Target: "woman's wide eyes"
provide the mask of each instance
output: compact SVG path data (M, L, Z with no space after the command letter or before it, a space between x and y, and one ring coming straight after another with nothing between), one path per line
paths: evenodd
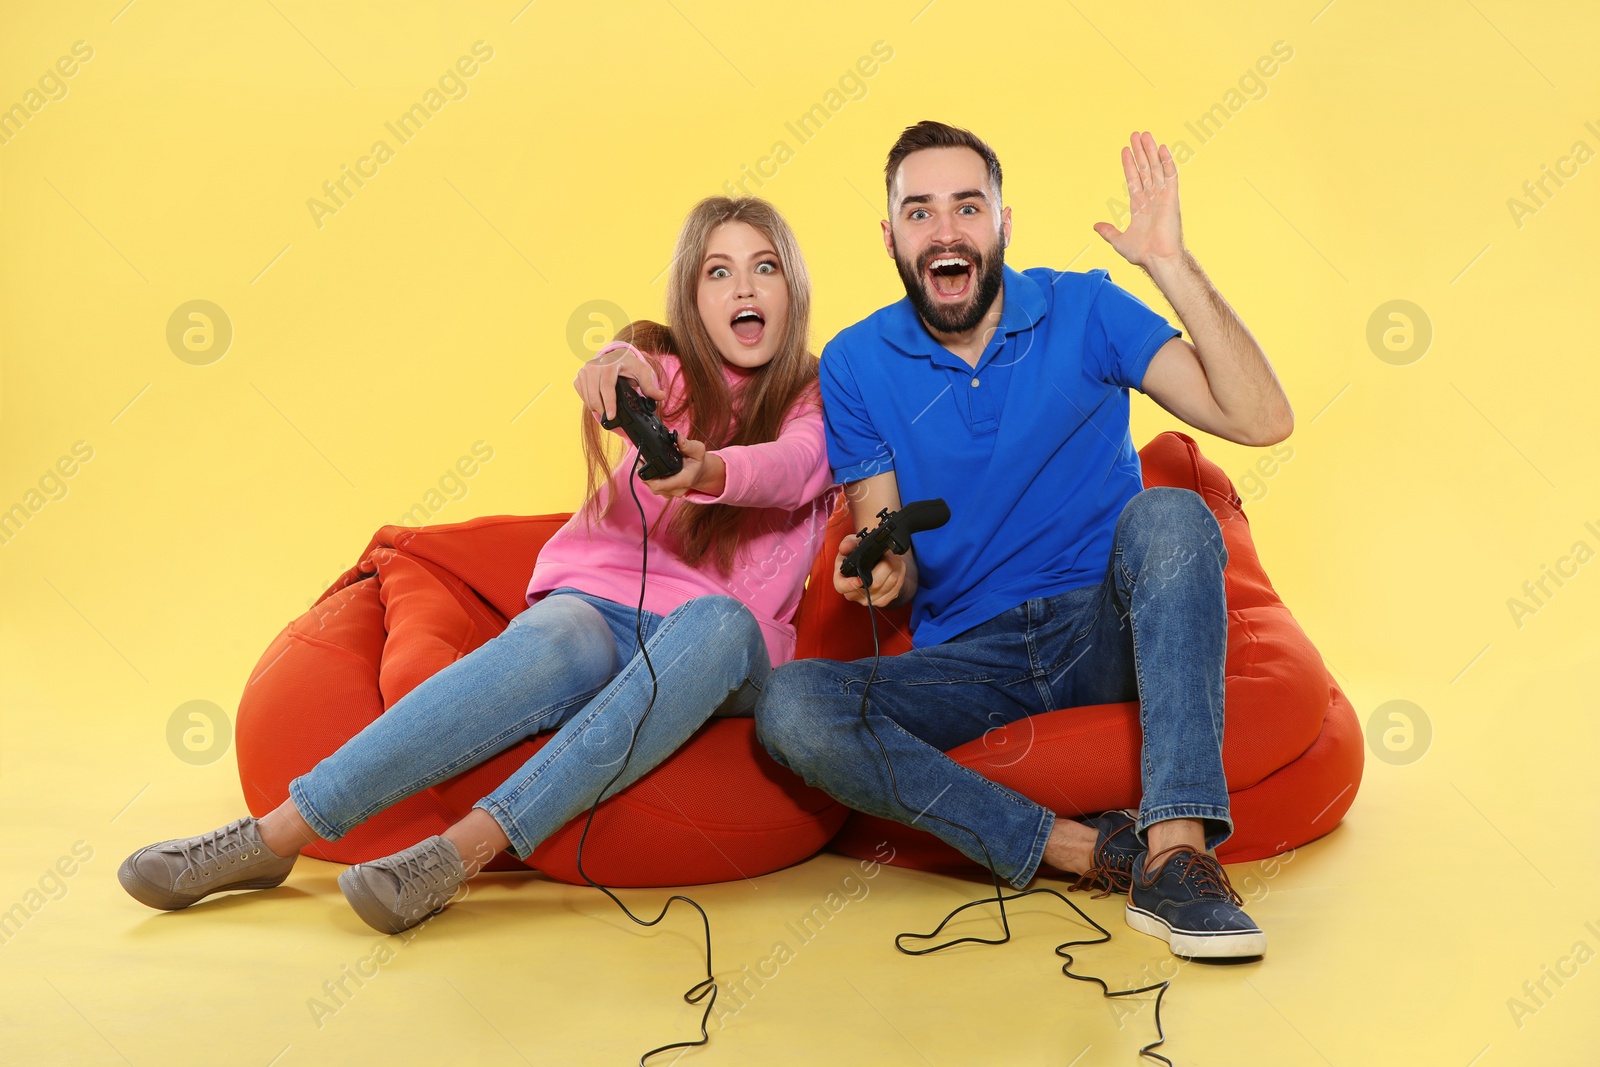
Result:
M726 267L718 266L710 269L708 276L712 278L723 278L730 277L731 273ZM777 264L771 261L764 261L755 268L758 273L773 273L778 269Z

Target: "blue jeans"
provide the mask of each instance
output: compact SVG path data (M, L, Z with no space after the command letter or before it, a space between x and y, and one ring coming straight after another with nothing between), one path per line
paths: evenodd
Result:
M289 794L306 822L325 840L334 841L374 814L415 793L464 772L537 733L556 730L555 736L499 787L476 803L501 825L517 858L526 860L539 843L590 806L620 766L640 717L651 697L651 679L635 635L637 609L565 587L551 593L516 616L501 634L423 681L339 749L290 784ZM694 598L665 616L643 612L643 633L660 687L625 770L606 796L613 796L670 755L713 715L748 715L772 667L759 623L741 602L725 595Z
M888 754L903 805L895 801L881 751L861 723L860 704L874 661L797 660L774 671L756 706L757 734L776 760L849 807L928 830L979 864L986 860L973 835L926 817L930 815L968 827L986 843L996 873L1018 889L1033 879L1055 820L1053 811L954 762L944 752L1025 716L1066 708L1138 700L1143 738L1141 769L1142 801L1135 829L1142 842L1149 824L1175 818L1203 819L1207 846L1213 849L1233 832L1222 759L1227 618L1223 575L1228 555L1217 520L1196 492L1155 486L1135 494L1118 519L1106 575L1101 583L1027 601L945 642L882 659L870 688L868 718Z

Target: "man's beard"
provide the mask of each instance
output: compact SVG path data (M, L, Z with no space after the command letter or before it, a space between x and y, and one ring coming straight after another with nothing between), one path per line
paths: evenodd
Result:
M895 263L908 297L920 317L929 328L940 333L960 335L974 329L984 318L1000 290L1003 279L1004 246L997 238L988 254L980 254L970 246L964 244L925 251L914 269L896 252ZM936 259L950 255L960 255L972 263L975 285L973 293L966 304L952 305L938 303L927 292L928 279L927 266Z

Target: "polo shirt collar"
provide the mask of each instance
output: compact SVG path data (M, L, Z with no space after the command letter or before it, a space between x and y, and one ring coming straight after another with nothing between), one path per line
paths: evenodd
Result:
M886 308L879 324L880 337L907 355L932 357L935 361L957 359L929 333L918 316L909 298L904 298ZM1002 264L1004 305L997 335L1011 335L1033 328L1045 314L1046 302L1037 282L1006 264Z

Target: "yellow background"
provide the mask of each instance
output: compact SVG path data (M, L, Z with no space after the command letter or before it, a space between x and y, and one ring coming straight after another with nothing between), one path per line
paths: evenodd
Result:
M373 531L424 503L430 522L571 510L581 487L571 328L599 301L659 318L665 268L684 212L786 144L792 155L758 185L796 228L815 283L814 345L903 292L880 243L883 157L900 128L926 117L971 127L999 151L1015 222L1011 265L1098 268L1171 317L1158 291L1090 229L1124 192L1117 152L1135 128L1195 150L1180 170L1186 244L1268 353L1298 415L1286 462L1191 431L1242 490L1264 565L1364 719L1391 699L1413 702L1433 732L1428 750L1374 755L1346 824L1269 875L1247 864L1266 891L1250 907L1273 941L1264 962L1239 969L1184 968L1166 999L1167 1052L1181 1064L1546 1063L1593 1057L1600 993L1595 705L1600 564L1588 561L1519 626L1507 602L1582 541L1600 551L1591 323L1600 230L1600 13L1589 3L1319 1L1240 4L720 4L699 0L438 4L174 3L7 4L0 16L0 108L56 91L0 148L0 509L20 503L80 440L94 452L0 549L0 909L19 902L78 841L93 855L0 951L7 1061L317 1063L375 1054L392 1063L630 1062L647 1047L692 1032L691 1011L674 999L702 967L695 928L641 935L599 897L524 876L488 876L319 1029L305 1001L380 943L338 897L335 865L304 860L284 890L156 915L123 895L114 868L140 844L208 829L245 813L231 751L200 767L177 759L165 732L174 708L207 699L232 713L249 670L273 636L352 562ZM1153 1027L1118 1027L1096 989L1061 979L1048 948L1077 931L1055 908L1022 908L1017 944L912 961L891 951L893 932L928 927L972 886L890 869L686 1063L1130 1063ZM854 867L830 855L776 876L695 891L714 916L719 974L733 976ZM224 309L234 339L216 362L192 366L167 345L168 318L197 298ZM1115 939L1079 961L1115 982L1170 957L1104 900L1091 903ZM1434 335L1422 358L1396 366L1367 344L1369 318L1392 299L1420 306ZM494 53L406 144L385 130L481 40ZM306 203L382 138L395 153L320 226ZM804 144L785 126L821 102L879 41L893 57L842 90L824 127ZM1583 141L1584 163L1520 220L1507 204ZM452 496L427 494L481 440L494 454ZM1583 966L1538 1002L1522 990L1583 943ZM1178 423L1141 397L1132 410L1136 444ZM1243 95L1227 97L1280 40L1294 53ZM1221 103L1227 120L1204 144L1184 127ZM79 40L94 52L58 85L46 77Z

